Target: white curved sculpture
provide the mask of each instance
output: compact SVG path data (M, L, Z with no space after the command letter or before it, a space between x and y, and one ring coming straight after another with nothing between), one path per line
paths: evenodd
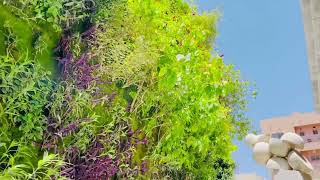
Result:
M258 139L257 135L253 134L248 134L245 138L245 142L250 146L252 147L257 143Z
M304 147L304 140L298 135L294 133L288 132L289 133L285 133L281 138L281 140L289 144L292 148L303 149Z
M270 137L266 135L262 134L258 135L257 136L257 143L260 142L264 142L269 143L269 141Z
M303 172L307 174L311 174L313 170L313 168L309 161L299 154L297 151L293 150L288 155L288 162L291 167L295 170L297 170Z
M271 155L270 151L269 150L269 144L265 142L259 142L255 144L253 148L253 157L258 164L260 164L265 165L268 160L270 159Z
M279 157L286 157L290 149L290 145L288 143L284 142L279 139L276 138L272 138L269 140L270 152L273 154Z
M272 169L275 172L279 172L279 170L290 170L292 169L302 174L305 180L309 180L313 171L313 167L306 158L305 158L297 151L294 149L303 149L304 145L303 139L298 135L294 133L288 132L283 135L280 139L273 138L269 138L269 136L265 135L260 135L248 134L245 139L246 143L253 148L253 157L258 164L265 165L268 169Z
M266 167L269 169L277 169L275 170L281 169L286 170L290 170L291 168L288 163L288 161L284 158L277 157L273 157L267 161Z

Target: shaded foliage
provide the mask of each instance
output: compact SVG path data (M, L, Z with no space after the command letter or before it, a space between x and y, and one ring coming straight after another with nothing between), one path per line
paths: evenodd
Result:
M20 59L17 60L10 57L1 56L0 59L0 74L1 78L0 87L0 101L1 127L4 131L8 139L15 139L17 140L22 139L27 141L30 140L37 141L42 139L43 132L46 127L46 118L44 112L45 106L49 103L48 99L53 85L47 73L33 61ZM1 136L1 140L5 141L5 136Z

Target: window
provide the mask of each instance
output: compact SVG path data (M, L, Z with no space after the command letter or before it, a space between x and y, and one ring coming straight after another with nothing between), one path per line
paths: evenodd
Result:
M284 133L278 133L279 140L281 138Z
M313 134L318 134L318 130L317 129L313 129Z
M300 136L304 136L305 135L304 132L300 132L299 134Z
M281 139L280 138L282 137L283 133L274 133L270 136L273 138Z
M313 155L315 156L311 156L311 161L319 161L320 160L320 156L318 155Z
M308 144L309 143L313 141L311 139L307 139Z

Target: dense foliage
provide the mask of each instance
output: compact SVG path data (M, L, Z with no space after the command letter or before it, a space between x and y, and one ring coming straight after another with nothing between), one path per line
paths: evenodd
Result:
M217 18L216 13L198 14L197 10L182 0L4 0L0 7L0 131L0 178L5 179L230 179L235 166L230 154L236 149L231 140L236 137L242 137L248 129L248 121L245 116L247 84L239 79L239 74L229 65L225 65L222 57L212 50L212 42L216 34L215 25Z

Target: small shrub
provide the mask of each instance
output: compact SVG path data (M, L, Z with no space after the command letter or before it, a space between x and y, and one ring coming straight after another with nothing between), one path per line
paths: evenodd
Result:
M0 74L1 78L0 87L0 103L2 108L1 119L3 125L10 129L10 132L15 132L10 135L14 139L19 137L27 141L34 141L41 140L46 126L46 118L44 110L46 105L49 103L48 99L53 85L49 77L49 74L33 61L26 59L21 59L17 60L7 56L2 56L0 59Z

